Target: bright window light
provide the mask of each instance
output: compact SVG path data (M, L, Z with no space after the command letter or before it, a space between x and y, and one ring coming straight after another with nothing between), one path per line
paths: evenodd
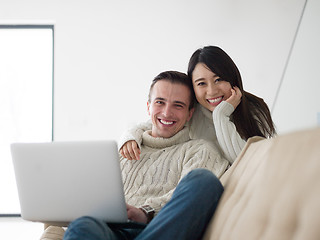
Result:
M53 26L0 26L0 133L0 187L1 191L0 206L0 214L13 214L20 213L20 209L10 149L10 144L14 142L39 142L52 140L53 92Z

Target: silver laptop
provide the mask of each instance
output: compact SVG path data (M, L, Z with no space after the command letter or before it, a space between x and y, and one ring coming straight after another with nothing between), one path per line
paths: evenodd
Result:
M20 203L22 218L26 220L63 225L67 225L70 221L82 216L90 216L101 219L107 222L114 222L118 223L127 222L127 214L123 189L123 185L116 142L112 140L106 141L86 141L35 143L12 143L11 149Z

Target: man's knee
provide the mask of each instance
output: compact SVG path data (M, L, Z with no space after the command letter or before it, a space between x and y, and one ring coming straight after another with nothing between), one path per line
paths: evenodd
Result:
M72 224L69 225L69 229L71 227L84 227L82 226L86 227L88 226L92 227L98 225L99 225L98 222L100 220L97 220L94 218L88 216L85 216L81 217L77 219L70 223Z
M79 239L83 239L86 237L96 237L93 239L99 239L100 236L105 236L106 234L109 230L106 224L102 221L91 217L85 216L77 219L70 223L67 230L65 234L65 238L68 239L76 239L81 236L82 238Z
M224 189L219 179L210 171L209 170L200 168L201 169L195 169L189 172L188 176L198 187L202 188L208 192L209 193L214 193L218 195L220 195L222 194Z
M202 183L211 182L215 182L216 180L219 181L215 175L210 171L206 169L202 168L198 168L193 170L188 173L187 178L188 178L193 181L198 181L199 183L204 182Z

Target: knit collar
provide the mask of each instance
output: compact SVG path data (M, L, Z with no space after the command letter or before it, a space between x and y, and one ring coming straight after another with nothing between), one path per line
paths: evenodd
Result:
M156 138L151 136L151 130L145 131L142 136L142 144L149 147L154 148L164 148L179 144L187 141L190 140L189 133L189 129L186 127L183 128L183 129L173 136L169 138L164 138L158 137Z
M212 112L210 111L201 105L199 104L196 106L199 107L201 111L205 116L206 117L212 120L213 119Z

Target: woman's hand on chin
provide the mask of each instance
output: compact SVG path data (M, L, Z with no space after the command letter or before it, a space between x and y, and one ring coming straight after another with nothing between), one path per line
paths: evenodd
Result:
M236 87L231 88L231 96L225 101L231 104L234 108L235 110L236 108L239 104L240 104L242 96L242 94L239 88L235 86Z

